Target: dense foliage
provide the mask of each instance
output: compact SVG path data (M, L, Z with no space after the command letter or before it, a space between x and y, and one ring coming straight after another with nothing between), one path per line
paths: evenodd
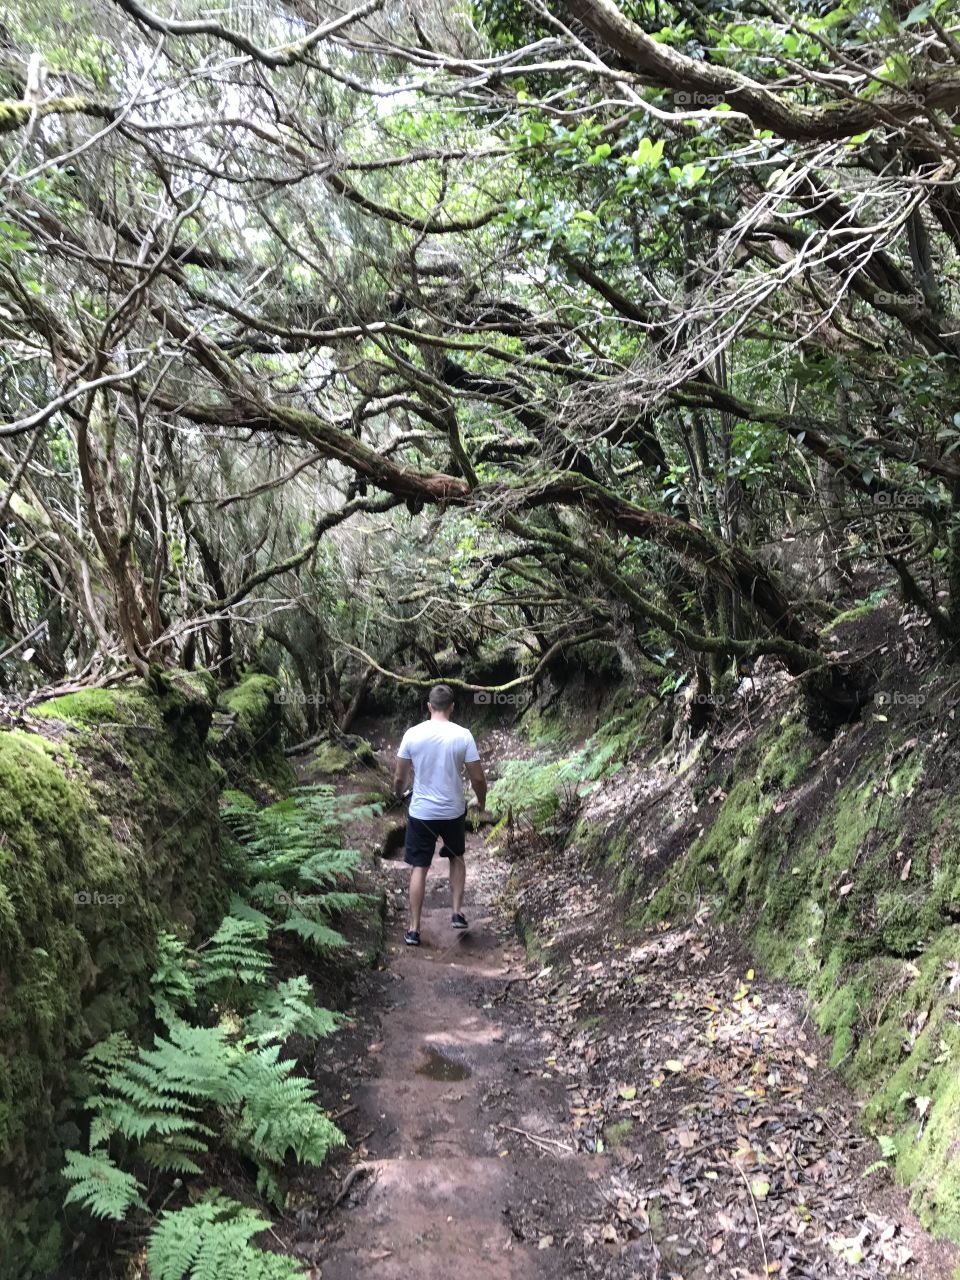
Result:
M233 854L240 892L215 933L195 949L171 934L161 934L152 985L154 1009L161 1028L149 1043L134 1046L126 1035L115 1032L84 1057L90 1117L87 1151L68 1150L63 1173L70 1186L65 1203L78 1204L95 1217L121 1222L132 1216L134 1230L148 1230L150 1275L169 1278L217 1276L222 1280L250 1280L303 1274L296 1264L263 1253L249 1241L269 1223L207 1185L198 1201L202 1178L209 1182L214 1150L225 1145L253 1164L258 1191L278 1208L284 1205L283 1170L288 1160L317 1165L344 1137L316 1100L310 1080L298 1070L297 1058L283 1051L293 1035L312 1040L335 1032L343 1017L316 1005L311 984L305 974L279 981L268 943L272 932L290 929L323 951L346 943L329 920L366 901L348 887L358 855L339 846L339 804L329 787L311 787L261 811L245 796L234 794L225 810L238 838ZM185 1182L191 1202L180 1204Z
M30 1L4 18L0 127L6 207L0 227L0 621L3 679L13 690L197 660L225 674L253 655L282 668L311 732L324 714L346 724L369 681L399 669L412 681L470 668L491 645L515 650L515 680L529 680L577 644L607 644L649 688L693 668L703 707L732 664L774 654L829 702L855 704L860 688L819 641L836 610L891 584L952 649L960 632L958 317L960 32L950 0L735 5L561 0L441 5L364 0L348 12L329 5L148 8L137 0Z

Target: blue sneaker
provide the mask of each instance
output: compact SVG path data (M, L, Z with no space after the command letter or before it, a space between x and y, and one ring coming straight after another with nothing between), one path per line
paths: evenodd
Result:
M453 913L451 921L451 926L455 929L463 930L468 928L468 922L465 916L460 913Z
M420 946L420 934L418 930L407 930L404 935L404 941L407 946Z

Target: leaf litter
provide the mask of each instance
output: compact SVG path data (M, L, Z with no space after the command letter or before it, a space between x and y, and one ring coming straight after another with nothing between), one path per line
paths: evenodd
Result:
M702 911L693 922L627 932L596 868L580 865L575 849L522 860L512 876L519 920L536 934L538 962L507 998L533 1020L544 1046L544 1075L564 1082L570 1134L558 1134L577 1154L601 1156L605 1170L577 1228L589 1271L597 1276L690 1280L711 1276L742 1280L765 1276L794 1278L907 1276L930 1280L951 1275L956 1251L931 1241L912 1215L901 1192L864 1170L871 1145L857 1126L857 1104L825 1064L821 1040L809 1026L797 994L754 973L739 939ZM558 1240L571 1229L568 1222L552 1231Z

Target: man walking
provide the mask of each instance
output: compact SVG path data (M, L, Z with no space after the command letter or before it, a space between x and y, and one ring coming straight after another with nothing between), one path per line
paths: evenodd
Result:
M452 928L468 928L462 909L466 870L464 861L466 817L463 776L465 768L481 810L485 807L487 786L477 747L471 732L449 720L455 706L452 688L440 683L430 690L427 707L431 718L406 731L399 746L394 777L395 791L401 796L408 788L412 771L413 783L406 833L405 860L411 867L409 894L410 919L403 941L410 946L420 946L420 923L427 875L439 840L441 856L448 858L452 903Z

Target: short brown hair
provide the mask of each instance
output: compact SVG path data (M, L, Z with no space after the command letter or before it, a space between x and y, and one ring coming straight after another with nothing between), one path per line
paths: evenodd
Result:
M441 683L432 687L429 693L428 698L429 705L436 710L445 711L454 705L454 693L452 689L449 685Z

